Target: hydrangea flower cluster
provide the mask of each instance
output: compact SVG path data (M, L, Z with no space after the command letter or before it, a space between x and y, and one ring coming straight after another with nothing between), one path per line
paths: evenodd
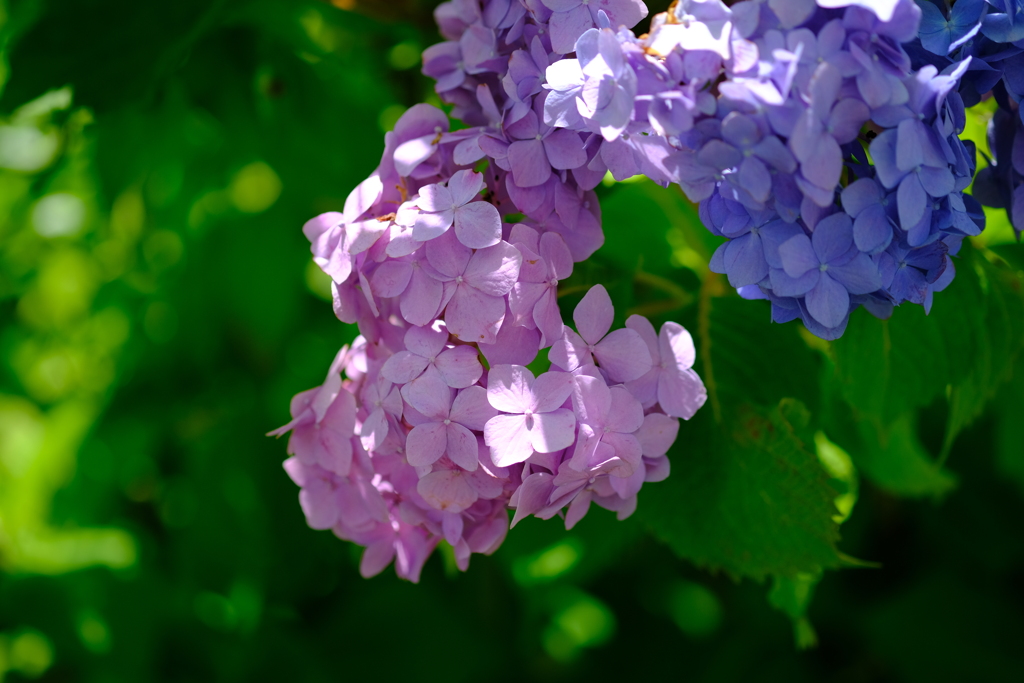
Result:
M609 174L618 181L641 174L663 186L677 184L698 207L703 224L725 240L709 264L747 298L769 299L776 323L798 319L824 340L842 336L852 311L861 306L883 319L904 301L930 308L934 294L951 283L960 242L985 228L982 206L968 193L976 168L974 145L961 139L966 109L992 93L1000 106L989 134L994 157L975 185L983 203L1008 208L1019 231L1024 222L1024 119L1018 104L1024 92L1024 0L741 0L677 0L639 36L629 30L648 14L641 0L450 0L434 11L444 41L425 50L422 69L465 128L452 131L446 114L428 105L415 105L386 136L382 163L348 198L342 212L319 215L304 226L316 262L332 279L335 314L361 331L356 343L340 352L324 384L293 399L292 422L273 433L291 433L286 469L298 485L309 524L366 546L361 572L372 576L394 560L400 576L416 581L427 555L444 538L465 570L471 553L496 550L510 526L526 516L562 516L571 528L594 502L624 517L633 511L641 484L668 476L666 453L678 434L678 418L689 419L705 400L689 333L672 322L658 330L636 315L612 332L612 302L602 286L593 287L574 312L575 329L564 324L557 300L559 283L604 243L596 187ZM547 347L550 369L534 372L536 356Z
M424 562L442 538L451 545L459 568L467 569L471 553L492 553L502 542L510 526L530 514L545 519L561 514L571 529L595 502L624 518L633 512L643 482L661 480L670 473L666 453L679 432L678 418L690 419L706 398L704 386L694 370L694 342L683 327L667 322L658 333L647 319L631 315L625 328L611 331L614 310L608 292L600 285L591 288L574 311L575 331L564 324L557 302L557 283L571 274L574 263L600 244L600 226L578 192L547 166L511 164L521 181L523 167L552 193L557 182L575 201L576 220L504 222L501 216L519 212L504 170L488 168L486 177L471 166L481 159L482 128L449 132L446 114L425 104L411 108L388 135L382 164L347 199L343 212L323 213L303 226L317 264L331 277L335 312L343 322L359 324L360 337L338 354L323 384L293 398L290 422L271 434L291 433L285 469L301 490L300 502L309 524L366 547L360 567L364 577L377 574L393 561L400 577L417 582ZM566 135L582 146L579 134L547 127L508 145L501 158L555 159ZM544 347L550 347L548 371L536 374L529 368ZM518 142L530 148L516 153Z
M962 76L958 90L966 107L972 107L991 95L998 107L989 125L988 140L992 156L987 167L978 172L974 185L974 194L981 203L987 206L1006 209L1018 239L1024 227L1024 155L1024 128L1019 103L1024 95L1024 0L957 0L952 6L941 0L920 2L922 17L918 39L907 45L915 68L929 65L945 70L953 63L970 60L970 67Z
M544 123L588 135L587 145L617 179L641 172L663 185L676 182L700 208L701 219L712 233L728 238L712 259L711 270L725 274L744 297L771 299L773 320L780 323L800 317L811 332L828 340L842 335L852 310L862 305L881 318L906 301L930 307L932 295L950 283L954 273L952 260L965 236L979 234L985 223L979 204L963 191L972 183L976 150L958 137L965 125L964 104L956 87L973 62L969 56L939 69L929 64L915 69L903 44L917 37L921 11L911 0L744 1L728 6L719 0L677 0L668 12L653 17L650 33L639 37L603 16L577 39L574 59L564 59L546 69Z

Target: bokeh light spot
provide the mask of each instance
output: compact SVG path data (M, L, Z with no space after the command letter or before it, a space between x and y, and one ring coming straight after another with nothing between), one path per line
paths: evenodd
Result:
M670 615L680 629L688 636L699 639L711 636L719 629L723 616L722 608L718 599L710 590L699 584L681 580L671 588L668 597Z
M266 210L275 203L281 193L282 187L280 179L270 166L263 162L253 162L240 169L232 180L229 189L229 194L231 201L238 210L247 213L259 213Z
M86 210L84 202L78 197L69 193L55 193L44 196L36 203L32 212L32 223L37 233L44 237L50 238L75 234L79 231L85 222Z

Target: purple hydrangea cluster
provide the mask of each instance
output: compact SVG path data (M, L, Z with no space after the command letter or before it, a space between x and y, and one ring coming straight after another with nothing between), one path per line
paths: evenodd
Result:
M728 238L711 260L711 270L725 274L744 297L770 299L776 323L801 318L809 331L828 340L839 337L852 311L862 305L879 317L887 317L895 306L907 301L930 307L933 293L945 287L955 274L952 260L965 236L979 234L985 224L980 205L966 193L975 171L975 148L958 137L965 127L964 103L956 87L973 62L970 56L939 69L930 63L915 69L903 44L917 38L922 10L910 0L748 0L728 6L719 0L677 0L668 12L653 17L650 32L638 37L602 14L575 42L575 56L547 67L542 123L587 136L588 168L624 178L641 172L661 184L677 183L699 207L703 224L715 234Z
M531 515L545 519L562 514L569 529L596 503L624 518L634 511L641 486L669 475L667 453L679 430L678 418L689 419L706 399L704 386L693 369L694 343L684 327L668 322L658 331L643 317L632 315L623 329L611 330L614 310L608 292L600 285L591 288L574 311L575 330L564 324L557 302L557 286L602 240L595 206L562 167L577 153L586 158L580 133L548 127L531 101L506 139L487 126L450 132L444 112L426 105L413 106L387 135L384 157L374 173L351 192L342 211L319 215L304 226L316 263L331 277L335 312L342 322L358 324L360 336L337 355L322 386L296 395L291 404L292 421L271 434L291 433L285 469L301 490L300 503L310 526L365 546L360 573L374 576L393 561L400 577L417 582L424 562L442 539L452 546L459 569L467 569L471 553L492 553L502 542L511 524ZM478 66L467 67L465 52L497 42L478 19L462 29L479 35L458 43L459 88L471 78L482 81L469 87L492 114L511 111L522 100L494 96ZM483 145L499 154L482 174L473 168L485 156ZM517 20L537 45L548 43L523 16ZM549 370L535 374L537 353L548 346ZM517 212L548 219L502 220ZM518 202L524 197L535 201L529 213ZM438 12L442 20L453 8L443 5ZM537 213L547 203L552 214Z

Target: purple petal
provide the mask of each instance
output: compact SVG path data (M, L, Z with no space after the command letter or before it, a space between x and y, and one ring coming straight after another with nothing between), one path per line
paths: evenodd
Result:
M487 397L491 406L500 411L514 413L523 413L532 407L534 402L532 389L535 379L529 369L518 365L495 365L490 368L488 375Z
M528 365L535 359L540 348L540 333L536 330L514 324L513 316L509 315L505 319L497 334L495 342L491 344L478 343L478 346L491 366L499 364L509 364Z
M516 186L523 188L528 188L543 185L551 176L551 166L547 158L542 140L537 139L513 141L508 150L508 157L513 179Z
M383 298L389 298L398 296L404 292L408 286L412 273L412 268L409 262L389 260L378 267L371 278L371 287L374 293Z
M574 51L576 41L586 31L594 26L593 19L590 11L587 7L580 5L569 10L552 14L548 24L553 50L558 53L567 54Z
M386 379L397 384L405 384L420 376L428 365L427 359L408 351L400 351L389 358L381 368L380 372Z
M526 425L526 417L522 415L499 415L489 419L484 428L484 435L485 441L490 448L494 464L499 467L506 467L526 460L532 455L533 451L530 432Z
M844 213L836 213L823 219L816 225L811 239L814 251L820 263L825 264L837 260L848 252L853 243L852 220Z
M468 345L458 345L441 353L437 356L435 366L448 387L459 389L471 386L482 376L483 368L478 359L478 352L476 348Z
M907 230L918 224L924 213L928 199L927 195L916 172L906 176L899 185L897 196L899 218L901 227Z
M452 203L456 206L463 206L472 201L484 188L484 179L482 174L467 169L454 173L448 183L451 205L426 210L437 211L450 208Z
M728 277L731 286L738 288L759 283L768 275L768 264L765 258L764 250L759 236L748 233L728 242L724 251L721 264Z
M625 324L627 328L632 329L637 332L644 341L647 346L651 356L652 364L656 364L660 362L658 334L651 323L646 317L634 314L627 319Z
M833 328L840 325L849 312L850 301L848 292L845 287L831 278L827 272L822 272L817 283L806 295L806 303L807 309L811 316L827 328Z
M647 345L637 332L628 328L614 330L596 345L593 351L594 355L611 380L618 383L630 381L637 379L645 374L651 369L652 361Z
M852 294L857 295L868 294L882 288L882 282L877 265L867 254L860 253L847 263L841 266L831 266L828 271L829 275L845 287Z
M802 161L801 170L804 178L818 187L833 191L839 182L843 167L841 149L835 139L827 135L823 135L810 153L809 157Z
M886 188L891 189L896 187L905 174L897 167L896 160L897 132L893 130L886 130L881 133L870 143L869 150L878 175L878 179Z
M560 170L575 169L587 163L587 154L583 147L583 143L578 133L565 129L556 129L543 139L543 144L550 166Z
M446 427L447 443L447 455L456 465L468 471L475 471L478 467L479 463L477 438L467 428L460 424L453 422Z
M641 404L630 394L628 390L620 386L610 387L610 406L605 426L607 430L624 433L632 433L639 429L643 422L644 414Z
M440 306L443 292L443 287L442 283L427 275L417 262L413 269L409 286L403 294L400 303L400 310L404 319L412 325L426 325L433 321L437 314Z
M853 182L844 189L841 194L842 206L848 215L855 217L868 208L879 204L882 197L878 184L873 178L863 178Z
M602 425L611 407L611 396L609 388L602 379L584 375L576 375L576 388L573 394L573 402L574 410L580 422L592 425Z
M786 274L793 278L798 278L809 271L818 269L820 261L813 248L810 240L806 235L798 234L781 244L778 249L780 259Z
M553 488L552 480L554 476L545 472L535 472L526 477L515 495L517 503L515 513L511 525L513 527L524 518L535 513L547 505Z
M447 445L446 426L437 422L429 422L415 427L407 434L406 449L406 458L410 465L417 467L431 465L444 455Z
M846 98L839 101L833 108L829 117L829 131L839 144L846 144L856 139L862 127L870 118L870 111L862 100L854 98Z
M440 470L430 473L418 482L417 491L429 505L439 510L455 513L461 512L472 505L477 500L478 496L469 482L468 476L458 470Z
M870 254L876 253L885 249L891 241L893 234L892 224L886 213L884 207L879 204L874 204L861 211L854 222L853 231L855 244L860 251Z
M407 330L403 340L406 349L422 357L432 359L443 351L448 340L447 330L426 326L412 327Z
M404 385L401 389L401 395L405 401L423 415L432 419L442 420L448 418L452 400L452 392L437 373L426 373Z
M501 218L496 208L490 203L484 201L470 202L454 211L454 225L456 235L461 243L468 247L475 249L480 249L497 244L501 239Z
M658 340L660 354L662 361L670 361L672 366L684 369L691 368L696 359L695 347L690 333L681 325L672 321L668 321L662 325Z
M415 205L425 212L440 212L453 209L456 204L450 190L442 184L428 184L420 188L418 200L415 201Z
M575 382L573 376L566 372L551 371L543 373L537 377L531 388L531 396L530 409L536 413L547 413L558 409L569 399L575 387Z
M658 402L661 408L668 415L689 420L705 402L707 397L706 389L701 379L692 368L682 369L670 369L661 373L658 385Z
M502 298L488 295L464 283L457 286L456 291L446 307L444 319L450 333L462 341L471 342L494 343L496 335L504 317L506 306Z
M610 328L613 320L614 312L613 305L606 289L601 285L594 285L586 294L574 310L573 318L580 336L589 344L595 344L601 340Z
M454 234L447 234L426 243L425 251L428 264L445 278L452 279L464 273L473 255L473 251L459 242Z
M490 247L478 250L471 258L464 273L466 282L483 293L495 297L502 297L510 291L518 279L522 257L521 253L509 243L502 241Z
M898 124L896 148L896 163L899 170L905 172L910 171L924 163L924 155L923 148L929 141L921 137L919 128L922 124L918 121L913 119L905 119Z
M532 416L532 425L530 432L532 449L540 453L551 453L562 450L570 446L575 441L575 417L572 411L565 409L559 409L554 411L545 413L539 413Z
M792 277L780 268L770 268L769 277L772 291L778 296L789 297L795 297L804 295L818 283L820 272L816 267L797 277Z
M676 440L679 429L679 420L659 413L652 413L644 417L642 425L635 435L641 446L643 456L652 458L664 456Z
M937 198L941 198L946 196L955 190L955 181L953 175L948 168L937 168L924 166L920 168L918 172L919 179L924 190L931 196Z
M454 422L457 422L474 431L482 431L487 421L499 412L490 405L487 396L487 390L480 386L471 386L459 392L454 401L448 417Z

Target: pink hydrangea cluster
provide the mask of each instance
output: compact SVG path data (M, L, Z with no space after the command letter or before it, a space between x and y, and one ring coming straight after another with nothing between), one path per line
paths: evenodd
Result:
M543 72L597 19L589 3L457 0L440 6L435 14L448 41L425 52L424 69L437 77L440 96L455 106L453 114L476 127L451 131L445 113L425 104L413 106L386 136L380 166L350 193L342 212L323 213L303 226L317 264L332 280L334 310L341 321L359 326L358 340L339 352L323 385L295 396L291 406L292 421L271 434L291 433L285 470L301 488L300 503L310 526L365 546L360 573L374 576L394 560L398 576L416 582L425 560L442 539L452 546L459 568L466 570L472 552L489 554L499 547L511 525L530 515L545 519L562 514L569 529L596 503L624 518L633 512L642 483L664 479L670 471L666 453L679 432L678 418L689 419L706 399L705 387L693 369L693 340L682 326L668 322L658 331L643 317L631 316L622 329L612 331L613 306L605 287L593 286L574 311L575 330L564 324L557 300L559 283L604 242L594 187L607 171L585 133L550 127L543 121ZM632 24L647 12L639 0L598 0L599 8ZM547 372L532 372L540 350L549 348Z

